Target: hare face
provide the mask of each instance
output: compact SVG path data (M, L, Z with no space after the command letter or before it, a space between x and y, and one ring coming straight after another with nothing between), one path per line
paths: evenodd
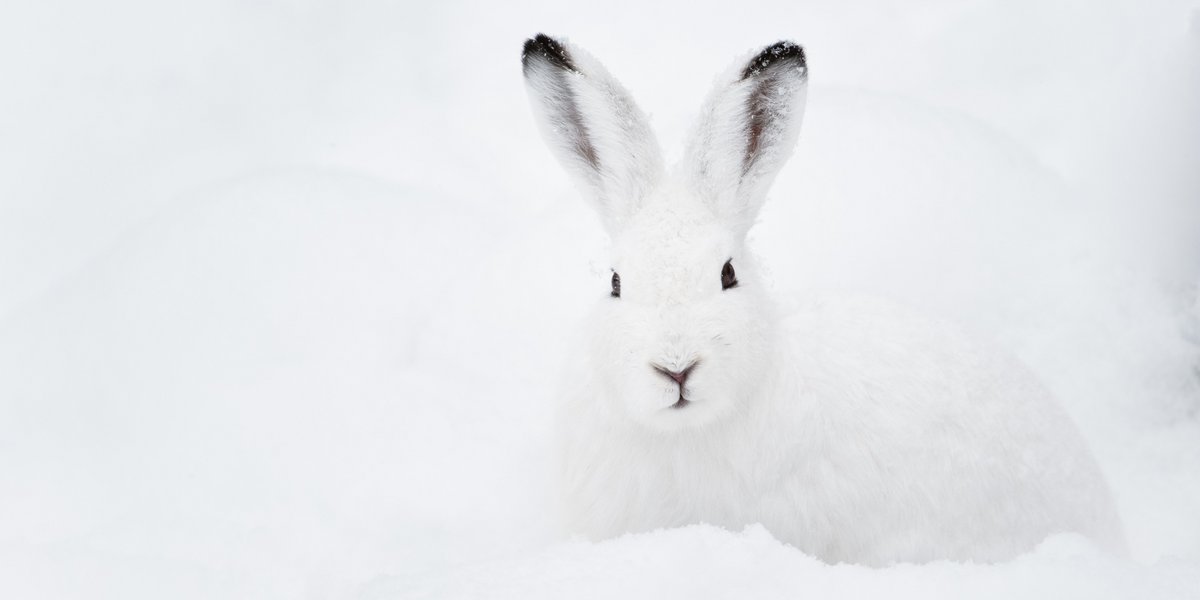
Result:
M742 408L760 389L772 354L771 311L744 243L773 179L791 153L799 133L806 91L807 64L801 47L782 41L743 58L721 77L701 109L679 165L668 173L648 120L621 85L595 59L577 47L540 34L525 43L521 60L536 120L548 144L600 218L613 243L613 288L595 316L590 370L609 408L655 430L673 431L714 424Z
M736 232L730 230L706 205L681 193L659 195L631 217L626 228L613 241L612 269L619 277L620 295L603 299L594 339L597 376L614 387L608 396L618 402L616 409L649 428L668 431L707 425L735 411L745 398L753 396L764 374L767 339L763 332L766 319L760 283Z

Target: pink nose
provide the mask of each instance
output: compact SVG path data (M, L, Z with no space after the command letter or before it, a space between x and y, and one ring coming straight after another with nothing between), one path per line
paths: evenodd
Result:
M657 372L677 383L681 388L685 385L686 381L698 363L693 362L680 371L673 371L656 364L651 363L652 368Z

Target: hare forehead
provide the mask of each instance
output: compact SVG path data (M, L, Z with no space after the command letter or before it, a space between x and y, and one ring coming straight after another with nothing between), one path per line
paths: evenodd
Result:
M660 202L649 204L635 214L614 244L615 259L618 267L656 278L667 276L684 277L694 273L705 273L720 269L724 262L736 251L734 237L712 212L701 206L687 202L672 202L667 198Z

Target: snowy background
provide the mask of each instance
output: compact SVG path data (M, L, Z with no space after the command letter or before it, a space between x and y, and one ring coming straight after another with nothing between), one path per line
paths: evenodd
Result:
M7 598L810 597L1200 598L1200 7L1195 0L693 3L284 2L16 2L0 7L0 596ZM1132 557L1111 557L1073 536L1056 536L1031 553L1003 565L937 564L876 569L823 565L754 528L733 533L700 526L592 544L558 538L550 513L548 431L556 364L573 347L567 334L592 300L607 293L604 237L537 136L520 77L520 43L538 30L568 37L597 55L632 91L673 153L714 76L740 54L783 38L805 44L811 69L810 105L798 153L780 178L753 239L781 295L835 288L887 295L1001 343L1036 370L1075 417L1109 477L1128 530Z

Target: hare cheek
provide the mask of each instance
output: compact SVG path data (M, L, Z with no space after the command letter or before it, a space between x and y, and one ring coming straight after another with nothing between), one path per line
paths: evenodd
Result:
M677 390L668 390L658 382L637 377L630 377L628 385L622 386L621 395L619 399L622 409L628 417L634 420L653 425L655 421L662 418L661 414L679 399Z

